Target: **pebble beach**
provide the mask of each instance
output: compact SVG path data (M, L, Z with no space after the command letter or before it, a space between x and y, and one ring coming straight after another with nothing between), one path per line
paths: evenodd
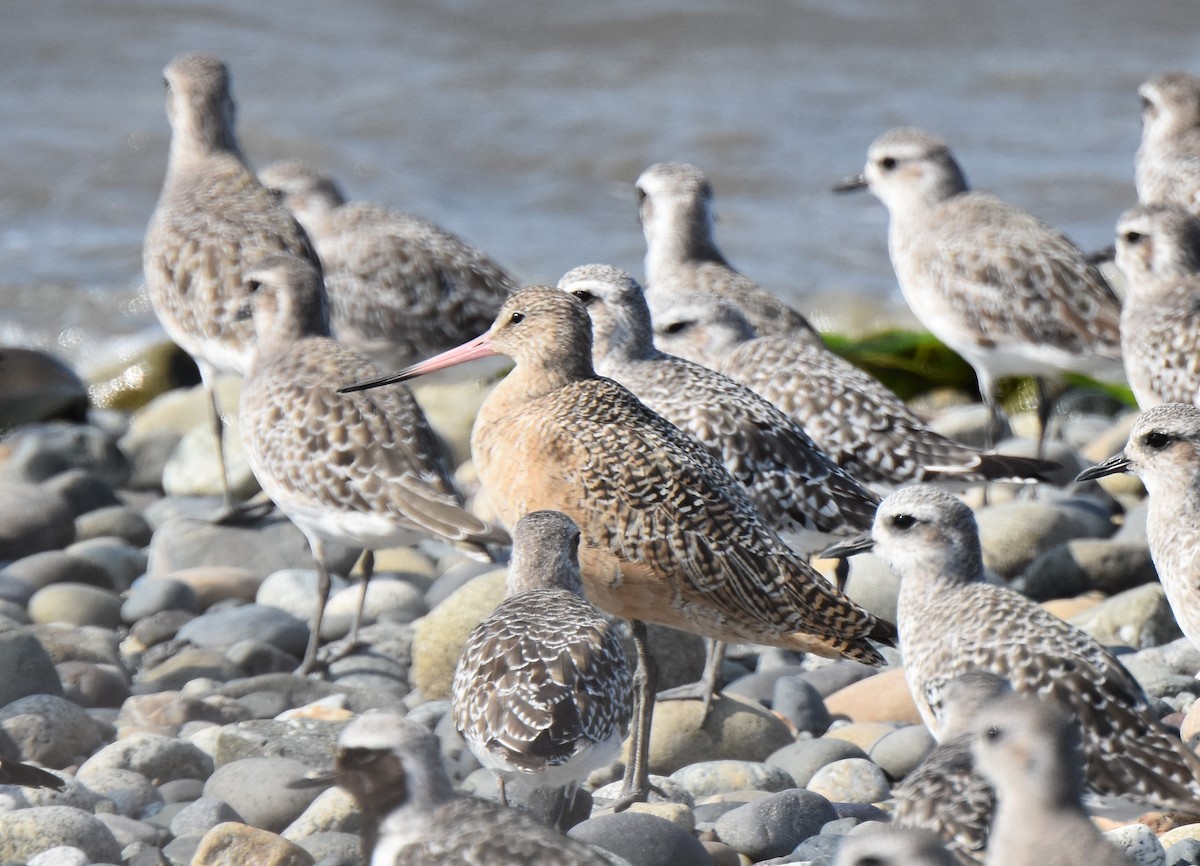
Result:
M372 707L400 709L437 731L451 776L464 792L495 797L495 781L466 750L448 718L452 669L468 632L503 598L503 571L431 544L379 553L368 599L362 646L333 661L319 678L293 674L307 641L316 574L302 534L277 512L247 526L213 525L221 491L199 387L167 389L135 412L93 411L87 422L30 422L8 433L0 453L0 606L0 738L6 755L51 768L67 782L62 792L6 787L0 790L0 864L359 864L361 816L344 790L305 778L331 765L337 735L349 720ZM933 746L910 698L898 662L882 670L742 645L726 661L724 694L703 726L698 701L657 703L650 768L663 794L620 814L600 813L621 765L593 774L573 813L572 835L631 865L831 863L840 838L862 826L889 820L890 792ZM1200 654L1179 634L1149 558L1140 483L1122 475L1080 487L1040 485L1036 499L1011 484L971 490L988 566L995 575L1114 648L1187 743L1200 741L1195 679ZM1200 827L1182 816L1134 812L1108 820L1109 835L1147 866L1198 862ZM1121 447L1130 414L1080 411L1058 418L1061 440L1051 445L1065 478ZM705 659L700 638L663 629L652 634L665 688L696 680ZM898 581L872 555L853 559L848 593L875 614L894 618ZM321 635L334 646L349 630L356 589L338 580ZM957 400L935 413L935 424L968 440L983 432L980 408ZM230 464L238 493L253 495L254 479L236 451ZM460 401L462 394L434 384L417 393L426 405ZM439 431L461 450L470 419L449 419ZM354 564L355 550L335 559L343 574ZM1033 448L1030 440L1011 439L1005 449ZM238 383L227 380L221 397L232 400Z

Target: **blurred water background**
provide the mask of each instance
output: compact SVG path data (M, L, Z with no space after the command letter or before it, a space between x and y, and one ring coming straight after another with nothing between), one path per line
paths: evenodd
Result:
M659 160L689 160L708 172L715 186L719 244L737 267L830 326L906 320L886 253L886 212L869 196L848 199L829 194L830 183L861 168L869 141L894 124L921 125L949 139L973 185L996 192L1061 227L1086 248L1109 244L1116 217L1133 201L1132 162L1140 131L1137 84L1165 68L1200 72L1200 2L1189 0L606 0L575 4L566 0L294 0L5 0L0 29L0 343L45 347L88 369L162 337L141 291L140 244L164 174L169 131L163 109L161 69L178 52L201 49L221 56L232 67L243 150L257 167L283 157L305 157L336 175L352 197L386 202L436 220L482 247L526 282L552 282L568 268L590 261L611 262L641 274L642 245L632 185L642 168Z

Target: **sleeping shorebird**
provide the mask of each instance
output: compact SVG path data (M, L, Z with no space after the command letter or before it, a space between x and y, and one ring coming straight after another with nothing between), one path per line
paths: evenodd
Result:
M483 485L502 519L510 525L530 510L549 509L565 512L581 530L580 565L589 599L607 612L631 620L639 657L633 755L626 773L626 796L644 796L648 786L646 760L655 678L646 653L644 622L654 622L721 640L749 641L881 665L883 659L870 640L890 640L893 628L857 607L808 566L763 521L740 486L706 450L643 405L625 388L594 373L591 356L591 324L584 306L570 295L550 287L529 287L510 296L489 332L461 347L393 375L349 386L354 389L374 388L481 357L505 353L517 364L483 404L472 435L472 451Z
M1064 235L1022 210L988 194L972 191L945 141L922 130L898 127L882 135L870 146L865 171L835 186L837 192L868 189L885 204L890 214L889 247L892 263L907 304L926 328L971 364L978 378L980 391L993 416L992 436L1001 424L995 384L1000 377L1019 375L1042 377L1068 371L1118 380L1122 377L1119 332L1120 303L1096 266ZM1052 404L1043 392L1038 406L1043 438Z
M826 555L847 555L872 548L899 578L898 629L906 679L920 714L935 737L942 738L943 692L948 682L968 671L983 670L1008 680L1015 692L1056 699L1081 724L1088 785L1098 794L1129 798L1172 808L1193 810L1200 795L1200 760L1157 720L1141 687L1118 660L1092 638L1013 590L986 582L976 520L963 502L933 486L906 487L883 500L871 534L830 548Z
M269 165L258 176L268 188L281 192L283 202L307 231L321 259L329 303L331 332L338 341L362 353L381 366L403 366L452 347L486 329L517 284L497 263L465 241L425 219L371 202L347 202L336 181L301 161L290 160Z
M318 600L301 672L309 672L316 664L324 607L331 586L324 545L331 542L365 549L359 602L349 641L354 646L376 549L412 544L425 537L441 538L478 558L489 559L487 544L508 544L507 535L466 511L423 414L406 387L370 394L339 394L336 389L346 381L379 374L365 358L328 338L318 272L308 261L292 256L270 257L247 269L242 316L252 316L257 338L239 406L241 436L252 470L271 499L306 535L318 566Z
M225 463L223 425L215 393L216 376L221 373L246 374L252 348L253 330L250 322L236 319L244 300L244 270L269 254L292 253L319 267L317 256L299 224L254 175L243 158L234 133L234 108L227 66L213 56L193 53L176 57L164 70L167 93L167 113L172 129L169 161L161 195L148 227L143 248L143 269L154 312L170 337L196 361L208 397L225 498L226 515L232 514L232 498Z
M600 612L586 600L578 564L579 530L569 518L556 511L536 511L523 516L513 529L513 552L507 575L505 600L470 633L454 674L452 712L455 725L476 758L497 776L501 803L508 805L506 787L511 780L528 789L564 788L564 808L568 808L576 785L592 771L610 765L618 756L632 710L633 683L616 622Z
M1139 202L1143 204L1174 204L1200 216L1200 78L1184 72L1169 72L1151 78L1138 88L1142 103L1143 129L1141 143L1136 156L1135 179Z
M363 854L368 866L433 866L437 864L475 864L494 866L606 866L608 861L589 847L552 830L523 813L488 801L456 795L443 765L437 737L431 731L393 712L371 711L350 722L339 736L336 760L336 778L339 785L351 793L363 814Z

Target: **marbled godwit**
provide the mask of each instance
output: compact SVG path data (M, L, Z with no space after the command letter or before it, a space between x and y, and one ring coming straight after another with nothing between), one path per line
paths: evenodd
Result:
M1142 105L1143 130L1141 143L1136 157L1135 176L1138 199L1143 204L1175 204L1200 216L1200 78L1183 72L1168 72L1144 82L1139 89Z
M869 639L890 640L893 628L854 605L794 554L759 516L742 488L704 448L647 408L623 387L594 373L591 357L591 324L583 304L566 293L547 287L530 287L510 296L490 330L476 340L394 375L350 386L355 389L376 387L498 352L512 357L517 365L484 402L473 431L472 450L483 484L502 519L510 525L530 510L549 509L565 512L581 530L580 566L589 598L602 609L632 621L639 653L638 708L634 723L634 755L627 772L627 789L636 795L646 792L646 757L654 680L645 651L645 620L724 640L743 640L880 664L883 660Z
M1068 371L1120 379L1119 302L1095 265L1066 237L1029 214L991 195L971 191L945 141L919 129L897 128L879 137L870 147L865 172L834 187L840 192L869 188L888 208L890 256L905 299L922 324L971 364L993 418L992 435L1001 424L996 392L997 378L1015 375L1046 376ZM1043 439L1051 405L1044 393L1038 403Z
M506 785L511 780L526 788L566 788L566 808L577 784L592 771L607 766L617 759L632 710L633 681L616 623L586 601L578 563L579 529L559 511L536 511L523 516L513 529L513 554L507 577L506 600L471 632L453 677L453 721L474 755L498 777L501 802L507 806Z
M191 53L176 57L164 70L167 93L167 113L172 129L169 161L161 194L146 234L143 251L144 273L153 308L168 335L195 359L209 397L228 515L233 504L224 459L223 426L214 389L218 373L244 374L249 363L253 333L250 321L238 322L235 317L244 300L243 270L270 253L288 252L306 259L319 268L317 257L300 226L270 192L260 184L242 157L234 132L234 109L227 66L213 56Z
M486 544L507 544L508 536L467 512L441 457L438 445L412 395L403 387L372 394L338 394L336 388L347 380L378 374L368 360L328 338L318 271L305 259L282 255L269 257L245 270L251 294L243 293L243 316L252 312L258 339L239 403L241 435L252 470L271 499L305 533L318 565L318 600L309 643L301 669L309 672L315 663L325 602L331 585L324 548L327 541L365 548L362 592L350 639L355 644L375 549L415 543L420 538L433 536L454 543L476 557L487 558Z
M1088 785L1099 794L1130 798L1175 808L1193 809L1200 794L1200 760L1158 722L1140 685L1109 652L1090 637L1016 592L986 583L976 522L970 509L954 497L932 486L913 486L894 493L881 503L871 536L834 546L827 555L847 555L871 546L901 580L898 613L900 646L910 690L924 721L937 738L942 736L942 695L947 682L968 671L983 670L1008 680L1015 692L1056 699L1083 727L1083 746Z
M436 864L484 864L488 866L607 866L608 861L585 845L549 829L523 813L490 802L456 795L444 768L435 734L393 712L368 712L349 724L339 737L336 764L337 782L355 797L364 816L363 857L372 866L432 866Z
M973 723L983 706L1012 690L1006 680L982 670L968 672L948 682L943 690L942 740L892 792L895 802L894 821L899 826L920 828L935 832L961 866L984 863L989 828L996 801L991 786L976 772L971 747L974 736Z
M1108 460L1084 470L1076 480L1089 480L1120 472L1129 472L1141 478L1148 492L1147 536L1153 561L1179 627L1195 646L1200 647L1200 530L1196 517L1200 510L1200 409L1190 404L1167 403L1148 409L1136 420L1124 450Z
M1163 402L1200 403L1200 324L1197 320L1200 298L1200 219L1173 205L1141 205L1125 212L1117 223L1116 262L1127 278L1127 290L1121 312L1121 343L1126 375L1139 406L1144 410Z
M1050 862L1067 866L1133 866L1133 861L1104 838L1082 806L1083 775L1079 722L1050 700L1040 700L1026 696L1008 695L983 707L974 725L973 750L977 768L995 788L997 805L989 836L986 863L992 866L1041 866Z
M330 310L330 330L337 340L365 354L382 367L408 364L457 345L489 327L504 300L518 286L506 272L481 251L427 220L371 202L348 202L334 180L301 161L290 160L270 165L258 174L263 184L283 194L283 202L305 228L321 259Z
M787 335L757 336L737 308L713 295L696 293L657 301L652 308L656 342L665 351L703 363L710 363L720 372L763 396L791 417L840 466L867 483L900 484L918 480L1034 480L1059 467L1053 462L980 451L939 435L914 414L898 396L868 374L829 350L816 335L797 330Z
M735 303L760 335L811 329L804 317L732 268L712 240L712 188L707 178L699 169L684 163L661 163L648 167L636 181L640 218L647 246L645 260L646 288L649 299L675 297L681 293L710 292Z

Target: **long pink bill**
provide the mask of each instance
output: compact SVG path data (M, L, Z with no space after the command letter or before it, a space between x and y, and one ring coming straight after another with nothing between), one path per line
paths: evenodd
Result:
M491 345L487 333L462 345L383 377L351 384L338 389L338 393L348 393L371 389L409 380L428 373L454 366L476 359L498 355Z

